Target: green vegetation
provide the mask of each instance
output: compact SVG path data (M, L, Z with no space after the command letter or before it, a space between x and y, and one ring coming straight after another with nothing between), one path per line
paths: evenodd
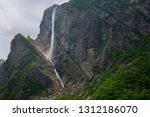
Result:
M10 80L7 84L3 85L4 86L0 88L0 92L5 92L3 91L6 90L8 91L4 93L1 93L0 98L1 99L6 99L4 100L11 99L29 99L30 96L35 95L41 95L43 90L44 90L44 88L40 83L36 81L32 78L27 75L25 75L23 76L24 75L18 74L22 76L19 77L16 77ZM1 84L0 86L2 86Z
M112 61L113 63L112 67L108 70L104 72L96 82L92 83L87 83L85 87L86 95L85 93L85 98L89 96L91 100L92 99L150 99L150 70L150 36L144 36L144 37L137 39L139 38L133 38L129 39L136 44L135 47L119 54L120 55L115 56Z

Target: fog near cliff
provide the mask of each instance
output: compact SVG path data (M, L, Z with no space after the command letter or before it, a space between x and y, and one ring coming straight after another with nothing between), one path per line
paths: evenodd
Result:
M39 33L39 29L40 21L42 20L42 16L45 9L53 5L54 4L61 4L70 0L0 0L0 58L6 59L8 54L10 50L10 43L13 38L17 33L21 33L25 36L29 35L33 38L36 38L38 33Z

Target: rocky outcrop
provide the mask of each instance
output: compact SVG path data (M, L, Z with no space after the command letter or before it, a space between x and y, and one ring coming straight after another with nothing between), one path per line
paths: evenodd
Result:
M33 40L29 39L30 38L27 39L20 34L16 35L11 44L11 51L6 62L4 63L0 69L0 91L1 95L0 98L3 99L30 99L28 98L34 95L38 95L42 94L43 91L45 91L50 94L51 94L57 91L58 92L61 88L61 86L55 75L55 73L53 69L53 67L39 51L35 48L33 44Z

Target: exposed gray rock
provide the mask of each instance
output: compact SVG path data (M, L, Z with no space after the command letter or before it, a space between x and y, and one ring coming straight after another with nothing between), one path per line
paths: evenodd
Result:
M83 81L93 79L99 74L111 66L111 59L113 55L124 51L132 45L129 41L129 36L133 35L137 36L140 34L146 34L150 33L150 24L149 15L150 13L147 6L146 7L142 4L137 1L131 3L128 0L128 4L127 8L117 10L112 8L111 4L106 4L106 1L101 0L96 2L100 2L101 10L97 11L90 11L81 9L74 7L69 3L66 3L57 7L57 11L55 21L55 41L56 39L55 46L54 59L53 59L55 66L61 77L66 86L72 86L73 84L85 82ZM51 16L53 8L57 6L55 5L46 10L44 14L43 19L40 26L40 33L37 39L38 44L42 50L46 53L50 47L51 27ZM115 3L119 4L118 2Z

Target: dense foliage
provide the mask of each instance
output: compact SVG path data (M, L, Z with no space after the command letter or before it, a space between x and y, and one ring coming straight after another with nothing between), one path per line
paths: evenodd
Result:
M102 76L92 88L92 89L91 93L90 91L91 99L150 99L150 71L149 73L150 67L150 36L144 36L144 37L137 40L136 41L137 43L135 48L133 49L127 50L126 52L122 53L114 58L114 61L119 61L118 63L114 63L111 69L110 70L105 72ZM129 61L130 58L130 62L125 63L125 61Z

